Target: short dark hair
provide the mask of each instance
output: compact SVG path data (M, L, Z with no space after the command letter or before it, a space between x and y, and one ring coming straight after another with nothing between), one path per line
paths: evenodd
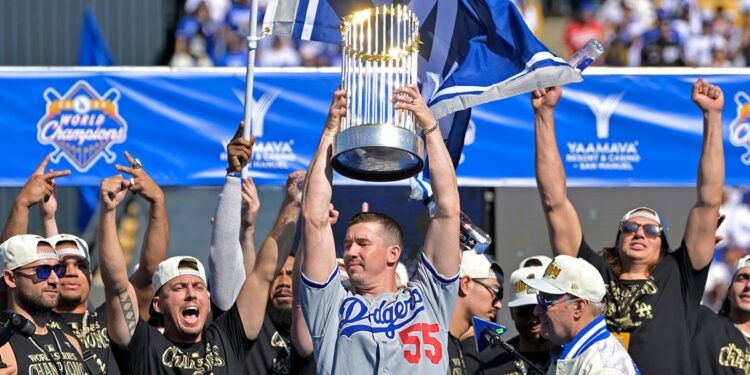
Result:
M361 212L353 215L348 224L348 228L356 224L372 222L380 223L383 227L384 231L395 239L397 245L401 248L403 248L403 232L400 225L391 217L385 214L377 212L370 211L368 212Z

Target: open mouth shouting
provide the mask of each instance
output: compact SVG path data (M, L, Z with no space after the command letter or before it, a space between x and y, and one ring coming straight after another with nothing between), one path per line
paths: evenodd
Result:
M200 311L198 307L196 306L186 306L181 312L184 321L190 325L193 325L198 323L198 319L200 315Z

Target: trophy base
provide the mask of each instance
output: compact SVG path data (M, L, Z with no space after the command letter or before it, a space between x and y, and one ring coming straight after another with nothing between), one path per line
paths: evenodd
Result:
M405 129L383 124L366 124L351 128L341 132L336 136L332 166L341 175L358 180L382 182L402 180L414 176L422 170L424 164L423 157L423 141L417 134Z

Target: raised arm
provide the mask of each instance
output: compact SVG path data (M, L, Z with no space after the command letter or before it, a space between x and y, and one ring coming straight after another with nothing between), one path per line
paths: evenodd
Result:
M296 171L288 176L286 187L286 194L273 227L263 242L257 256L254 268L243 284L236 302L247 338L252 340L256 338L262 326L269 294L269 289L279 269L288 256L293 243L300 211L300 182L304 177L304 172Z
M328 219L329 207L332 195L332 168L330 163L332 156L334 139L339 130L341 119L346 116L347 108L347 94L345 90L337 90L334 94L324 129L317 149L308 168L302 203L303 227L303 236L306 248L306 256L302 263L302 271L306 278L316 283L324 284L336 266L335 245L331 225Z
M50 181L52 184L52 190L49 196L39 202L39 208L42 224L44 237L50 237L59 234L58 227L56 221L56 212L58 207L58 203L56 197L57 185L54 179Z
M240 233L239 242L241 245L242 251L241 255L244 259L239 263L244 265L244 273L245 277L249 276L255 268L256 255L255 242L255 233L257 217L260 207L260 202L256 188L252 179L248 178L242 182L241 197L242 201ZM274 233L275 226L269 235Z
M255 247L253 241L253 232L245 237L251 240L245 244L240 243L240 232L248 230L254 231L258 205L254 213L252 224L248 226L247 216L243 215L245 220L241 221L242 197L241 189L242 181L236 174L240 173L243 166L250 160L252 143L254 139L249 140L242 137L244 124L240 123L231 141L227 146L227 175L223 189L218 198L216 210L214 215L209 253L209 283L212 291L211 296L212 302L220 309L226 311L234 304L247 274L252 271L255 261Z
M300 298L301 266L305 257L304 237L299 243L297 252L295 256L295 261L292 276L292 289L293 295L291 325L291 339L294 347L298 355L302 357L308 357L313 354L314 347L311 335L302 310ZM329 207L329 222L331 226L335 225L339 217L339 213L331 204Z
M539 194L547 223L548 234L553 255L564 255L577 256L582 238L582 232L580 222L574 207L567 197L566 178L560 154L558 149L554 124L554 109L560 99L563 91L560 87L533 90L531 103L534 110L535 142L535 172Z
M128 279L127 266L117 234L116 223L116 208L121 203L128 193L129 182L123 179L121 174L102 180L100 196L100 221L98 237L99 259L102 280L104 285L107 316L107 326L108 334L113 342L123 347L127 346L130 342L140 315L136 293Z
M697 201L690 211L685 232L684 239L693 268L701 269L708 265L713 257L716 231L724 184L725 170L725 165L722 134L722 122L721 117L724 104L724 97L722 91L719 87L698 79L692 87L692 99L701 110L703 114L703 142L697 177Z
M458 273L461 259L461 254L459 241L460 233L460 203L456 176L452 161L442 136L438 122L427 106L415 84L395 89L393 101L396 109L408 110L414 114L417 124L425 134L429 164L430 181L433 192L433 197L435 204L435 213L430 222L427 232L423 251L425 256L432 264L438 273L447 277L452 277Z
M50 156L46 156L39 165L27 181L19 193L14 201L4 227L0 242L3 242L15 235L28 233L29 208L33 205L48 199L54 191L55 184L54 179L60 177L70 175L70 170L54 171L44 172L50 160Z
M143 197L150 205L149 218L140 255L138 269L131 275L129 280L136 292L141 316L148 317L150 304L153 298L152 277L158 264L165 260L168 251L169 229L165 197L162 190L142 167L140 160L134 158L126 151L125 156L132 167L116 165L117 170L129 174L132 178L133 185L129 186L130 191Z

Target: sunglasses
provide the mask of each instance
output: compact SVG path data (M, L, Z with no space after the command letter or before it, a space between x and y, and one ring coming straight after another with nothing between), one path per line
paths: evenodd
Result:
M556 304L577 299L566 295L561 297L557 299L545 299L541 293L537 293L537 301L539 306L541 307L544 312L548 311L550 307Z
M18 271L28 269L33 269L37 277L41 280L47 280L51 275L53 271L58 277L62 277L65 272L64 266L60 264L53 265L42 265L31 267L19 268L14 271Z
M525 306L520 306L515 308L515 313L517 317L524 319L530 318L534 315L535 305L523 305Z
M504 293L503 287L502 286L498 287L500 288L491 286L477 279L472 279L472 281L482 286L488 290L493 296L493 303L497 302L502 300Z
M657 237L661 235L662 231L662 227L660 225L652 224L640 224L633 222L626 221L620 223L620 231L626 233L637 233L638 228L642 226L645 234L651 236Z

